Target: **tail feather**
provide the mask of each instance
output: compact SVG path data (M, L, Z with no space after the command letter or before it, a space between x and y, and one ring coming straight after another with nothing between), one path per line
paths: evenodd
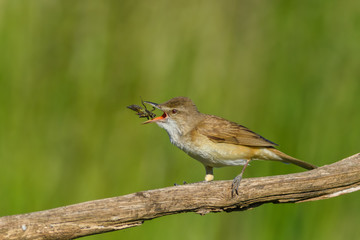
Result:
M291 163L303 168L310 170L317 168L318 167L314 165L297 159L290 156L274 148L269 148L270 152L271 151L280 157L281 157L282 161L289 163Z

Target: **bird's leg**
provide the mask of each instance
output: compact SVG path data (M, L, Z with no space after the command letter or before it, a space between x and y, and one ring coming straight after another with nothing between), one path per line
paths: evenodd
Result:
M206 173L205 180L206 181L200 181L203 182L209 182L213 180L214 178L213 171L213 167L205 166ZM183 184L186 185L191 184L195 184L193 183L188 183L184 181ZM174 186L178 186L180 185L175 183ZM194 182L197 183L199 182Z
M206 173L205 180L207 182L212 181L214 178L213 171L213 167L207 166L205 166Z
M234 194L238 195L238 190L240 183L242 179L243 174L250 161L251 160L246 160L246 162L240 174L235 177L232 184L232 196L236 195Z

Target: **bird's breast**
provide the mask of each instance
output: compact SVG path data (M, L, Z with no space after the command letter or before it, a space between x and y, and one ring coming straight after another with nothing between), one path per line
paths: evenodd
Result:
M190 135L185 135L178 139L179 140L172 143L184 151L190 156L195 159L201 162L206 166L219 167L237 165L244 165L247 159L251 159L254 155L254 149L245 146L223 143L217 143L213 142L206 137L201 135L195 137Z

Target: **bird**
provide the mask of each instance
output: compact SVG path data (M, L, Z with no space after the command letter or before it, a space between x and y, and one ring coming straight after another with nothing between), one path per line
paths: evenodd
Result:
M244 126L217 116L201 113L191 99L186 97L175 97L161 104L148 101L144 102L162 111L162 115L144 122L144 124L155 123L166 131L172 144L203 164L205 168L205 181L209 182L214 180L213 168L229 166L243 166L240 174L235 177L232 183L231 191L232 195L239 195L239 186L246 168L252 160L266 160L277 161L294 164L305 169L309 170L317 168L315 165L299 160L284 153L275 148L277 144L267 139L252 131Z

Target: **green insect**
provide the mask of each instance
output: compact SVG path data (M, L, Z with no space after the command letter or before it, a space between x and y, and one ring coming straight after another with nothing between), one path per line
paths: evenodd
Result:
M140 118L147 118L147 120L152 119L157 116L156 115L156 114L152 112L156 109L155 108L154 106L153 109L149 111L145 105L142 99L141 98L142 106L143 104L144 108L138 105L130 105L126 107L128 108L138 113L136 113L139 117Z

